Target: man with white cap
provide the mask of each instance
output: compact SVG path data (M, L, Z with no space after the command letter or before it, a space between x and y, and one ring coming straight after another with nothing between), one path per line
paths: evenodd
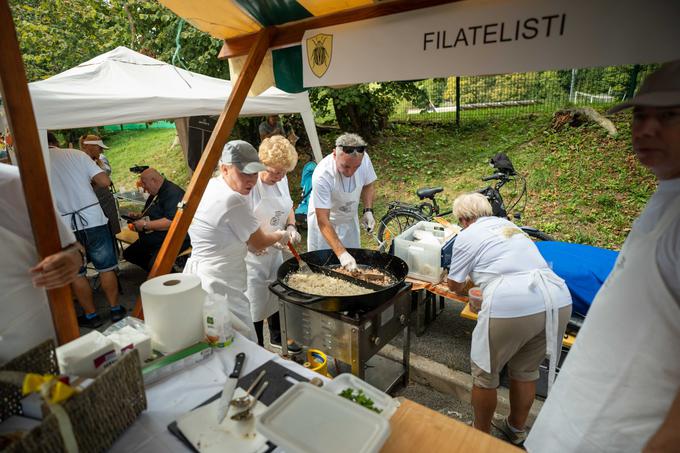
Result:
M678 351L680 344L680 60L664 65L645 80L635 97L613 108L611 113L633 106L632 138L633 150L640 163L652 171L660 183L639 218L635 221L612 271L594 300L575 344L567 357L552 391L542 409L524 446L531 452L591 452L676 451L680 445L680 361Z
M267 232L260 227L247 196L257 183L258 173L268 168L260 162L257 150L247 142L240 140L232 140L225 145L219 164L219 175L210 180L198 207L189 230L193 249L183 272L200 276L204 291L225 298L229 309L241 322L235 321L234 327L253 341L257 341L248 299L246 295L247 283L247 271L245 259L248 250L261 251L277 243L284 246L289 242L289 234L287 230L280 230Z
M315 169L312 178L312 193L308 211L308 251L332 249L338 258L342 266L349 270L356 270L357 266L354 258L346 248L360 248L360 224L358 216L359 201L363 202L363 212L361 224L370 232L375 228L375 221L372 210L375 191L375 182L377 177L367 152L367 144L358 134L344 133L336 139L335 148L332 154L325 157Z
M81 151L88 155L109 177L112 172L110 163L102 151L108 148L99 136L91 134L80 137L79 143ZM121 232L119 216L116 202L111 189L112 185L108 187L94 187L95 194L99 200L101 207L109 222L109 227L113 236Z

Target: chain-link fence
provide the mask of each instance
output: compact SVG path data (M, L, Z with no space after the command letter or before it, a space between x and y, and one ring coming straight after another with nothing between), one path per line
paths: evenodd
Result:
M639 84L658 65L630 65L620 66L554 71L547 71L487 76L455 77L431 79L415 82L426 94L425 99L418 105L403 99L398 105L392 119L398 121L461 121L472 118L502 116L511 116L523 113L542 111L553 111L568 105L605 105L619 102L632 96Z

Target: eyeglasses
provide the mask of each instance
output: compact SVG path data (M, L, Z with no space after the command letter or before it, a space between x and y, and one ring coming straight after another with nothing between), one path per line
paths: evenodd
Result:
M366 145L351 146L345 145L338 145L338 147L342 149L346 154L361 153L363 154L366 151L367 147Z

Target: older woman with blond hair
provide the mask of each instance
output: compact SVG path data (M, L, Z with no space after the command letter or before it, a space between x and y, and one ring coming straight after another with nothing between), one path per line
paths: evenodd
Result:
M571 313L571 297L565 283L550 268L532 241L515 225L506 219L492 216L492 208L486 197L478 193L469 193L458 196L453 203L453 212L463 229L454 242L447 287L461 294L471 283L481 287L483 300L477 323L472 335L471 356L471 368L473 379L472 404L474 411L474 428L489 432L497 402L496 389L499 384L499 373L507 364L510 380L511 414L496 426L515 444L521 444L525 438L525 423L535 396L535 387L539 374L539 366L547 356L549 360L549 389L554 378L554 371L561 349L561 340Z
M298 159L297 153L293 145L283 136L276 135L263 140L259 148L259 158L266 170L260 172L256 184L250 192L249 198L254 214L263 230L269 232L284 230L288 232L293 243L298 243L301 239L295 225L295 217L286 174L296 166ZM282 251L274 246L264 251L251 250L246 257L248 280L247 294L259 344L264 345L263 330L264 319L267 320L270 336L270 343L277 347L281 345L280 322L278 311L279 303L278 298L268 289L269 285L277 279L277 271L283 260ZM287 348L292 352L299 352L299 346L292 344Z

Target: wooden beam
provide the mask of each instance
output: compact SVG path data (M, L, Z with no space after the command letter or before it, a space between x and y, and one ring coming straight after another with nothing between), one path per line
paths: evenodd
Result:
M271 40L275 32L272 28L267 28L259 31L248 55L245 65L233 87L232 91L223 111L220 116L193 175L182 202L176 214L148 277L152 278L170 272L203 194L220 158L224 145L229 137L264 57L270 45ZM141 299L138 298L133 315L142 319L143 315Z
M394 0L350 9L327 15L310 18L273 27L276 32L270 46L272 48L278 48L300 43L304 34L307 30L320 28L400 13L456 2L461 0ZM257 32L230 39L225 41L217 57L223 59L246 55L256 38Z
M11 13L7 0L0 0L0 54L2 58L0 65L0 90L5 106L8 122L16 148L16 156L36 247L39 257L46 257L61 250L62 248L44 160L23 63ZM59 343L62 344L79 337L79 331L69 285L47 292L54 325Z

